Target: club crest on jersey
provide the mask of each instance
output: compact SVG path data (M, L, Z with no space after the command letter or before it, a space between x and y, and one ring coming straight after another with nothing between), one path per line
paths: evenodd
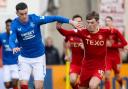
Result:
M32 21L30 24L31 27L34 27L35 25Z
M19 31L21 31L21 28L16 29Z
M87 35L88 38L91 38L91 35Z
M98 36L99 39L103 39L103 36L101 35Z

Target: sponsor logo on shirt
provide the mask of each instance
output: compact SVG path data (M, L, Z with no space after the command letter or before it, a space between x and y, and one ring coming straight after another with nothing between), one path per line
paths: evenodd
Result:
M97 40L85 39L86 43L89 45L102 46L104 46L105 42L102 40Z
M35 37L34 30L27 32L20 35L23 37L23 40L27 40L31 39Z
M80 47L84 44L75 42L70 42L70 47Z

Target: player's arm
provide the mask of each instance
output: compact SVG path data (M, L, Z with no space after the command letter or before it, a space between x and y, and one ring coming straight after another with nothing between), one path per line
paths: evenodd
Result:
M77 30L68 30L63 28L61 23L57 23L56 26L57 29L62 35L67 37L68 36L79 36L77 32Z
M12 48L13 52L13 54L18 52L19 50L20 52L20 48L16 46L16 43L15 42L17 38L16 32L16 28L14 23L12 23L10 32L9 43L10 48Z
M127 45L127 42L121 33L117 30L112 30L112 34L116 34L116 35L119 40L119 42L114 42L112 45L113 48L122 48Z
M35 15L36 21L40 24L45 24L53 22L57 22L55 21L62 23L68 23L76 27L78 23L75 21L74 21L62 16L39 16Z
M1 35L0 33L0 49L2 45L2 40Z

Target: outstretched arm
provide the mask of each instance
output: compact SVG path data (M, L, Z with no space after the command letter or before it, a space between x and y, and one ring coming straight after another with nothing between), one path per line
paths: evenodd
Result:
M57 30L64 36L78 36L77 30L67 30L63 28L62 29L62 24L61 23L57 23L56 26Z
M36 21L40 24L45 24L57 21L57 22L64 23L68 23L76 27L78 23L75 21L74 21L62 16L39 16L35 15Z

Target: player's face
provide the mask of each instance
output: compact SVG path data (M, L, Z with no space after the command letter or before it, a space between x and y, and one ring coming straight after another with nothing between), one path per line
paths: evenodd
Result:
M75 18L73 20L78 22L82 22L82 19L79 17Z
M78 22L83 25L82 18L78 17L74 18L73 20ZM75 28L75 27L74 26L74 28Z
M23 10L19 10L18 9L17 14L19 17L21 22L27 22L28 20L28 9L27 8Z
M6 24L6 32L9 33L11 27L11 23L9 22L7 23Z
M99 22L94 19L90 19L92 20L86 20L86 26L88 30L88 31L93 32L95 32L97 29L98 23Z
M105 25L108 26L112 26L112 20L110 18L106 18L105 21Z

